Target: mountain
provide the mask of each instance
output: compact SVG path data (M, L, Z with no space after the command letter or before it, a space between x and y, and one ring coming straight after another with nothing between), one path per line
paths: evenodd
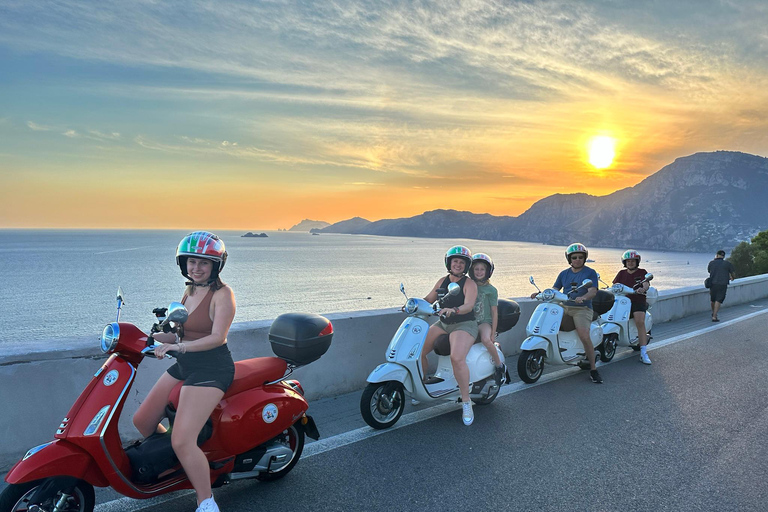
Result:
M338 233L354 233L362 229L371 224L371 221L358 217L353 218L330 225L324 228L314 228L310 230L311 232Z
M577 241L594 246L645 249L706 252L731 248L741 241L747 240L768 226L768 203L762 195L768 188L768 158L738 152L718 151L681 157L634 186L600 197L583 194L556 194L538 201L518 217L496 216L449 210L436 210L409 218L382 220L342 232L391 236L444 237L525 241L564 245Z
M297 231L308 232L312 229L321 229L330 226L330 223L323 221L317 221L308 219L304 219L299 223L290 228L288 231Z

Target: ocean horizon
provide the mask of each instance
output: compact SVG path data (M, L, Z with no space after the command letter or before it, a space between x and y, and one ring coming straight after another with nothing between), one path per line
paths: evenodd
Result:
M497 267L491 280L501 297L521 298L535 290L527 279L532 274L540 288L551 286L559 272L567 266L562 247L537 243L443 238L388 237L367 235L325 234L314 236L307 232L251 230L255 233L266 232L268 238L241 237L247 231L219 231L229 253L222 279L233 287L237 302L236 322L272 319L286 312L311 312L321 314L401 307L404 299L398 288L402 281L409 296L424 296L445 273L443 255L451 245L466 245L474 252L490 253ZM0 290L0 354L8 355L49 350L56 341L60 348L81 348L95 343L105 324L115 320L117 286L122 287L126 299L121 318L145 330L153 323L152 309L181 299L185 283L175 262L175 248L187 230L1 229L4 243L0 249L0 262L15 275ZM707 275L706 266L715 254L656 251L640 251L643 257L642 267L655 274L653 285L662 290L701 285ZM590 248L591 265L608 284L621 268L620 255L626 248L597 248Z

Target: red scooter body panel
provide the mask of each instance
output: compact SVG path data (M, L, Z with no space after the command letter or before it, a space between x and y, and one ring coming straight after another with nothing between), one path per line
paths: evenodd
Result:
M222 451L233 454L243 453L269 440L298 421L308 408L306 400L297 392L283 383L247 390L221 401L217 409L221 408L217 425L215 416L218 410L214 412L214 436L201 447L206 451Z
M16 463L4 479L10 484L18 484L54 476L70 476L84 480L95 486L104 487L110 484L99 469L92 457L85 451L66 441L57 439L38 452Z

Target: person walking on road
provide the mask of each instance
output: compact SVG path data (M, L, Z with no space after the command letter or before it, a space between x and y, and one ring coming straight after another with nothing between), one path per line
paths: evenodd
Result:
M725 299L727 289L729 282L735 278L734 268L731 262L725 260L725 250L717 251L715 259L709 262L707 270L710 275L710 292L712 316L712 322L719 322L718 313L720 308Z

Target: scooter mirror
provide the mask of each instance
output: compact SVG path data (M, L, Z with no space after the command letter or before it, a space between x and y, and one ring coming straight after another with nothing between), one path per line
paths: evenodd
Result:
M529 276L529 281L532 285L536 286L535 285L534 277L533 276Z
M172 302L169 306L167 316L165 322L173 322L183 324L188 318L188 312L185 306L178 302Z
M590 287L593 283L590 279L586 279L581 283L580 288L583 288Z
M400 283L400 289L401 293L405 294L405 290L404 285L403 283Z
M453 295L458 295L460 292L460 286L456 283L450 283L447 288L448 292L448 294Z
M121 287L118 287L116 300L117 299L120 302L124 304L125 302L124 298L124 294Z
M647 273L645 276L645 280L647 281L651 281L654 277L652 273Z

